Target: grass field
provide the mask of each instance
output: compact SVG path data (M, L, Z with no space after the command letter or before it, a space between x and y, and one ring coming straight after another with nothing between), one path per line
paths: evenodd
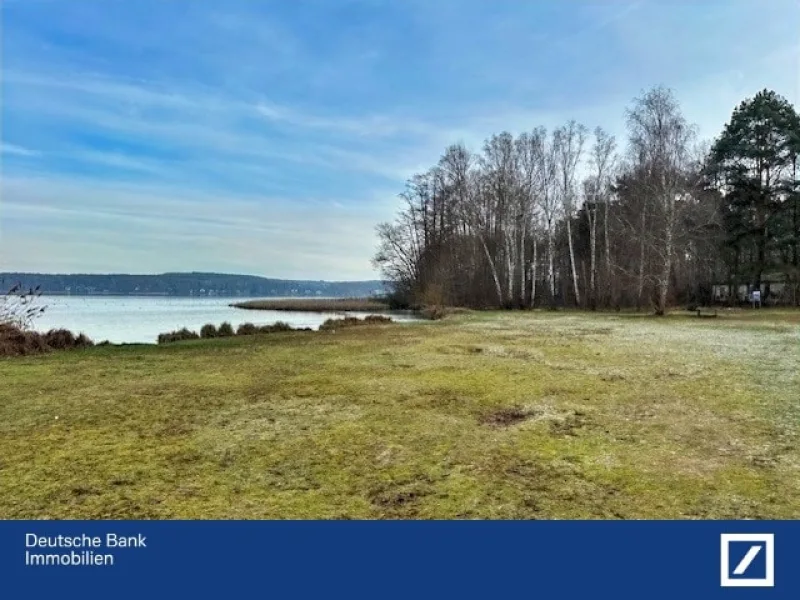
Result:
M0 518L800 518L800 312L747 311L712 319L534 312L470 313L435 322L353 328L330 333L287 333L184 342L165 346L102 347L0 361Z

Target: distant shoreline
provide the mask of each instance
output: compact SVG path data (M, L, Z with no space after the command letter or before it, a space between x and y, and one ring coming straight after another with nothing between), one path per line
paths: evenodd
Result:
M387 313L392 311L386 302L368 298L334 298L322 299L309 297L305 298L297 297L298 298L252 300L230 304L231 307L248 310L260 310L306 312L376 312Z
M40 291L39 294L44 297L51 296L73 297L82 298L113 297L122 297L141 298L148 297L198 299L225 299L248 298L253 296L241 295L222 294L212 295L195 295L179 294L159 293L155 292L151 293L83 293L78 294L59 291ZM318 296L277 296L274 298L320 299Z
M129 296L152 297L225 297L235 299L282 297L329 297L342 298L365 297L386 292L384 282L377 280L356 281L290 280L275 279L253 276L216 273L170 273L147 275L121 274L43 274L16 272L1 272L0 277L0 292L18 284L24 290L33 289L47 295L70 296Z

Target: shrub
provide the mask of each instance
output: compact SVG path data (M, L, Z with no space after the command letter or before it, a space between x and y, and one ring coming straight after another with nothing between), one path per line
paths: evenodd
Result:
M355 317L348 316L340 319L327 319L319 328L320 331L332 331L339 329L365 325L383 324L392 323L391 318L380 315L369 315L362 320Z
M422 309L421 314L423 318L431 320L440 320L446 316L446 312L443 307L436 305L431 306L427 306Z
M285 322L279 321L269 325L265 325L259 328L259 333L274 333L290 331L294 330L291 325Z
M338 319L334 318L330 318L325 321L319 328L320 331L335 331L333 330L349 327L355 325L355 321L359 320L351 316Z
M235 333L230 323L228 322L223 322L219 327L217 331L217 337L227 337L235 335Z
M93 341L84 334L80 333L75 340L75 348L83 348L90 347L94 345Z
M388 324L393 322L391 318L386 316L380 315L369 315L364 318L364 324Z
M76 336L70 331L61 329L57 330L52 330L44 334L26 330L16 325L7 324L0 324L0 356L17 356L43 353L55 350L65 350L92 346L93 342L83 334Z
M281 332L292 331L293 329L290 324L285 322L279 321L270 326L271 332Z
M200 333L200 337L204 339L217 337L218 333L216 327L212 324L206 324L201 327Z
M176 342L184 340L199 339L200 336L195 332L184 328L173 332L163 333L158 336L158 343L160 344Z
M25 331L15 325L7 324L0 324L0 356L15 356L31 354L48 351L39 334L32 332Z
M252 335L258 333L259 329L253 324L248 322L249 323L244 323L239 326L236 331L236 335Z
M67 349L75 346L75 336L71 331L63 329L53 329L44 334L45 342L48 346L54 349Z

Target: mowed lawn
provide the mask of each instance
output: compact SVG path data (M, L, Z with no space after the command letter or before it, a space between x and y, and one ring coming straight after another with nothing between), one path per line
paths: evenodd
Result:
M465 313L440 322L352 328L331 333L284 333L156 346L105 347L0 361L0 518L487 518L520 519L579 518L800 518L800 312L746 311L709 320L683 315L660 319L648 316L545 312Z

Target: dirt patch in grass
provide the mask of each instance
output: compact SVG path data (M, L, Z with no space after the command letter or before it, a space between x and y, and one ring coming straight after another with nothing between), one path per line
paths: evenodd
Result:
M533 347L523 347L500 344L475 344L465 345L454 345L441 347L437 350L443 354L457 354L471 356L479 356L504 358L539 361L543 360L544 355L541 349Z
M519 405L496 408L482 414L477 418L480 424L494 428L508 428L529 421L546 423L550 434L554 436L578 436L584 429L593 427L594 421L585 411L572 409L557 408L548 403L539 405Z
M512 407L504 407L493 410L483 415L479 419L480 423L492 427L509 427L531 418L535 413L518 406Z
M372 503L381 510L389 513L401 511L406 513L414 511L413 505L418 503L425 497L431 494L431 488L424 483L416 483L392 485L374 490L369 494L369 498Z

